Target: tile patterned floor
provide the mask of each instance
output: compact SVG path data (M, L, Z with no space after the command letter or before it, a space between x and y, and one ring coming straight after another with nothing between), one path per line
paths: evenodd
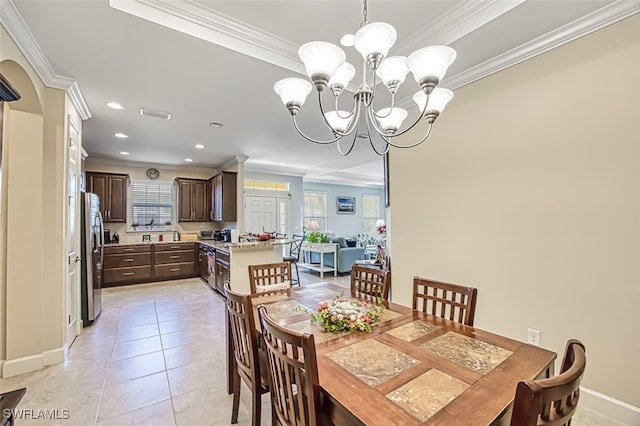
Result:
M103 293L103 312L94 325L85 329L72 346L65 362L34 372L0 380L0 392L27 386L27 392L18 409L30 409L33 417L40 412L52 415L58 419L17 419L17 425L56 425L71 426L102 425L205 426L230 424L232 397L226 393L224 368L224 305L221 297L215 293L199 278L105 289ZM575 418L574 425L607 426L620 425L587 410L581 410ZM250 425L250 404L248 390L243 386L238 425ZM270 409L267 394L263 398L263 425L270 425ZM321 281L317 274L300 273L303 284ZM349 286L349 276L324 278L345 286Z

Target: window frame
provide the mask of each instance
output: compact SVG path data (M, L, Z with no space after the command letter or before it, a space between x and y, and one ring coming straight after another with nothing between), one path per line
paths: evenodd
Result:
M130 224L128 232L165 231L171 230L174 222L176 207L175 203L176 199L175 186L173 182L155 181L141 181L131 181L130 190L130 207L129 211L130 217ZM137 226L133 226L140 218L140 213L136 214L135 211L136 208L150 208L158 208L158 223L151 225L147 225L142 223ZM148 190L150 186L164 187L162 191L158 187L158 198L157 203L151 203L145 206L140 204L145 201L139 199L136 203L137 198L135 194L141 191L135 187L145 186L145 194L148 194ZM160 198L161 194L166 194L170 191L170 202L164 201ZM169 215L160 211L160 209L165 209L170 208ZM149 220L148 217L144 221Z
M328 219L327 200L328 196L327 192L319 191L311 191L304 191L303 197L304 201L303 217L305 233L309 233L308 224L310 220L314 219L318 220L319 229L317 231L325 233L328 228ZM308 215L307 202L307 195L312 195L318 195L323 197L324 202L323 211L323 216L317 215ZM316 231L315 229L310 232Z

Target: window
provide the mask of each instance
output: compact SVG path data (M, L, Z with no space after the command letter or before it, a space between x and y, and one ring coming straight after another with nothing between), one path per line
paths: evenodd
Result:
M304 219L305 231L308 233L314 231L319 231L326 232L327 226L326 222L327 202L327 193L311 192L304 192Z
M155 182L151 183L143 182L132 182L131 187L132 192L131 197L132 213L131 217L132 223L132 228L140 230L166 230L172 224L173 210L173 185L169 183Z
M363 232L368 233L372 235L376 235L378 234L375 226L376 222L379 218L380 212L380 196L363 195Z
M244 179L244 188L249 189L273 190L282 191L289 191L289 183L287 182L268 181L249 179Z

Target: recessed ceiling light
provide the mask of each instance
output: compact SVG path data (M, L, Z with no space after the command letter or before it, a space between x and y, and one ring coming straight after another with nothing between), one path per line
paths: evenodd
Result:
M187 162L191 162L194 161L190 158L185 158L185 161Z
M115 137L125 139L123 138L128 138L128 135L121 132L119 132L114 134Z
M121 151L120 154L126 156L130 155L130 153L125 151Z
M218 122L210 122L209 125L210 127L219 128L223 127L223 124Z
M354 34L346 34L341 37L340 42L343 46L347 47L351 47L354 46L354 38L355 38Z
M119 103L117 102L110 101L105 104L110 108L120 110L125 109L125 107Z
M196 143L195 148L200 149L204 149L205 147L205 146L201 144L197 144Z

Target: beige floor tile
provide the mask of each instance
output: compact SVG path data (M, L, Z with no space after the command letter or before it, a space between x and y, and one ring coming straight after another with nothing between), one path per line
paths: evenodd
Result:
M164 350L164 356L167 369L175 368L178 367L212 358L219 360L224 360L224 349L218 344L209 340L202 340L195 344L189 345L178 346Z
M162 350L161 341L159 335L145 338L122 342L114 345L111 357L111 362L115 361Z
M80 393L69 397L48 401L44 403L37 403L31 402L20 406L21 409L32 410L33 416L31 419L27 418L16 420L16 424L22 426L41 426L46 424L48 426L91 425L95 424L96 415L100 401L102 389L86 393ZM36 414L40 409L50 417L46 419L36 417Z
M159 323L160 334L166 334L184 330L197 327L197 323L195 319L187 318L189 319L172 320Z
M162 345L165 350L171 348L179 346L189 345L193 345L203 340L206 340L206 336L199 327L197 328L189 329L171 333L161 335Z
M210 387L217 387L224 388L226 381L224 375L219 374L219 370L223 368L217 359L210 358L205 360L192 363L176 368L167 370L172 398L174 397L200 389Z
M162 372L135 379L115 385L105 387L104 389L98 417L98 421L103 421L131 411L139 409L161 401L169 399L170 395L166 372Z
M62 372L56 371L29 387L34 392L30 401L34 404L46 405L51 401L74 398L91 392L97 390L101 390L104 386L107 369L107 365L89 367L85 369L79 369Z
M119 330L117 334L115 339L116 343L138 339L159 335L159 330L157 324L151 324L147 325L133 326L127 329Z
M227 421L222 424L230 424L232 404L232 396L226 394L225 388L221 386L217 386L199 390L172 398L173 402L176 421L177 426L206 426L213 425ZM246 413L246 409L242 406L239 411Z
M101 422L96 424L100 426L175 426L175 420L171 400L166 400L147 406Z
M158 351L152 353L146 354L111 362L107 373L105 385L108 386L156 373L165 371L165 365L162 351Z
M137 326L155 324L157 323L157 319L155 311L153 312L140 315L130 316L121 317L118 327L118 331L129 328Z

